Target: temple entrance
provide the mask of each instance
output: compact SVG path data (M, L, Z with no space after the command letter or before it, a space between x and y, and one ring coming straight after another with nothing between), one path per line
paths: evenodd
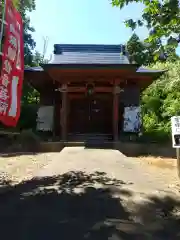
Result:
M84 94L79 95L74 98L70 98L69 113L69 132L71 133L82 134L88 133L103 134L112 134L112 94L108 93L97 93L90 96L87 96Z

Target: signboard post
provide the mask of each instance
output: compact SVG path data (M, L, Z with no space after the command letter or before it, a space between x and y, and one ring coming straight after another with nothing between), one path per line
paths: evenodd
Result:
M176 148L177 166L177 168L179 179L180 177L180 116L174 116L172 117L171 118L172 137L172 147L175 148Z

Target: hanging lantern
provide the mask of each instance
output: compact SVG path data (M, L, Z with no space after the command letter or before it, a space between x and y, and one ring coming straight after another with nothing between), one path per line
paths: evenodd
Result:
M86 86L86 91L87 95L92 96L90 95L94 94L95 90L94 88L95 88L93 83L87 83Z

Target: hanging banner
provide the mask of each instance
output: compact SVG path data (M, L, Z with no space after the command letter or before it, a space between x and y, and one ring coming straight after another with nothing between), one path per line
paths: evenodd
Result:
M2 66L0 78L0 120L4 125L15 127L18 121L20 115L21 101L22 87L23 83L24 67L24 58L23 29L23 25L21 16L19 12L15 9L11 0L6 0L5 11L5 19L6 23L5 30L5 38L3 47L2 52Z
M1 49L2 47L3 33L5 21L4 22L5 14L5 8L3 3L1 0L0 6L0 10L1 8L0 13L0 26L1 24L0 29L0 56L2 54Z

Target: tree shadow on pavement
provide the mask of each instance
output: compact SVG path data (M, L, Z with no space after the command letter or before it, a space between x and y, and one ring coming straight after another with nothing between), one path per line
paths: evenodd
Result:
M180 239L176 236L180 232L178 216L174 216L173 211L180 204L172 198L162 200L155 198L151 198L148 203L135 204L132 208L128 208L124 199L129 199L133 196L132 192L128 190L128 183L107 177L105 173L101 172L97 172L90 174L79 172L69 172L62 175L47 177L36 178L20 183L13 187L10 182L6 181L2 182L1 186L3 190L0 196L0 221L1 239L36 240L56 239L101 240L111 239L116 240L139 239L147 239L152 233L153 239ZM159 234L159 229L147 229L156 220L162 220L159 216L162 205L165 208L166 224L164 229L166 236L162 238ZM145 216L148 211L154 216L151 220ZM168 225L172 228L168 230Z

